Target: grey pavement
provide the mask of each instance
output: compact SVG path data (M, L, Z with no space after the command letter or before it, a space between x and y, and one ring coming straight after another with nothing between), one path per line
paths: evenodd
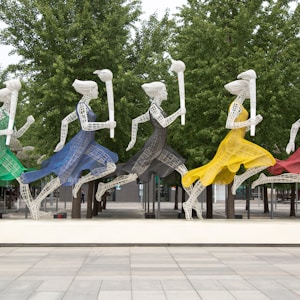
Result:
M174 247L150 247L4 247L0 248L0 299L19 300L39 299L44 300L50 299L115 300L154 300L239 299L243 300L290 299L300 299L300 247L294 247Z
M46 246L44 244L22 247L7 244L0 248L0 299L17 300L28 299L49 300L63 299L102 300L174 300L215 299L220 300L233 299L250 300L271 299L300 299L300 247L283 245L268 246L264 245L243 246L239 245L183 245L167 245L153 246L133 245L97 246L76 245ZM105 222L97 222L97 219L113 220L118 219L144 219L144 211L139 203L121 203L109 202L106 209L91 221L99 233ZM13 218L18 222L24 222L24 211L10 210L3 215L2 230L9 230ZM299 217L289 218L289 205L279 202L274 209L274 227L278 219L287 219L299 223ZM174 203L161 203L160 218L165 219L176 219L180 210L174 210ZM223 203L215 203L214 208L214 219L205 226L213 227L215 222L220 223L225 216ZM263 204L254 200L251 204L251 218L269 218L270 216L263 213ZM245 202L239 200L236 204L236 212L246 218ZM70 218L70 203L59 205L58 210L67 212ZM48 204L45 210L55 212L55 205ZM86 204L82 204L82 217L85 218ZM207 221L203 223L195 223L195 227L204 227ZM235 220L236 224L242 224L247 220ZM43 222L37 221L36 227L42 226ZM201 230L195 233L201 236ZM23 234L30 235L30 231ZM122 227L119 234L122 235ZM182 224L186 224L184 219Z
M112 201L108 201L105 209L93 218L106 219L145 219L145 211L154 212L156 218L165 219L178 219L179 214L182 212L182 204L178 203L178 209L174 209L174 202L163 201L158 204L157 202L148 204L149 206L139 202L130 202L122 201L118 202ZM296 213L296 217L290 217L290 203L287 201L274 201L273 205L269 200L269 213L263 213L264 208L263 201L259 199L254 199L250 201L250 211L246 210L246 200L235 200L235 215L239 218L248 219L268 219L272 218L277 219L287 219L291 220L295 219L299 220L299 216L300 202L296 203L295 207ZM40 210L49 213L47 218L52 219L54 214L58 212L67 212L67 218L71 218L72 202L59 200L56 203L56 200L51 201L47 198L47 203L43 202ZM11 209L5 209L0 206L0 211L3 219L21 219L30 218L30 217L23 201L17 204L16 201ZM213 204L213 219L226 219L225 206L225 201L218 201ZM87 202L81 204L81 218L85 219L87 211ZM206 203L201 203L204 219L206 215Z

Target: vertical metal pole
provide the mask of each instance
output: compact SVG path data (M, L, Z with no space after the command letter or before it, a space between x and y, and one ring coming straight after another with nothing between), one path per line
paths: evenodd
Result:
M298 199L299 201L298 197L299 199L298 194L298 182L296 182L296 212L298 208Z
M271 185L271 219L273 219L273 212L274 214L273 207L273 190L274 186L272 182Z
M247 202L248 200L247 206L248 210L247 211L247 218L250 219L250 197L252 196L251 193L251 187L249 179L247 182L248 188L248 193Z
M3 209L4 215L6 212L6 187L2 190L4 190L4 195L3 196L4 200L4 204L2 205L4 205Z
M158 180L158 183L157 194L158 192L157 196L158 194L157 199L158 202L157 215L158 220L160 217L160 199L161 201L160 196L160 178L161 177L157 176Z
M153 199L152 204L152 213L155 214L155 210L156 194L156 176L154 175L152 175L153 185L153 190L152 201Z
M64 208L66 211L67 201L67 197L65 195L64 200Z
M150 191L149 182L146 183L147 187L147 211L149 214L150 208L150 200L149 197L150 199L149 195Z
M143 204L145 212L146 212L146 208L147 198L147 190L146 183L143 183L144 194L143 199L144 197L144 203Z

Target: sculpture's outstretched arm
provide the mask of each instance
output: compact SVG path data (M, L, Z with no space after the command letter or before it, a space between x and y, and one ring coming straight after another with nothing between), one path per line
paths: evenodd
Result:
M295 151L295 139L297 135L299 127L300 127L300 119L299 119L294 123L292 124L290 132L290 139L288 144L287 145L286 150L287 154L291 154L290 153Z
M31 115L27 117L27 121L26 122L19 130L15 131L14 130L13 137L14 137L18 139L19 138L24 134L35 121L34 117Z
M111 129L116 127L116 122L115 121L97 122L89 122L88 119L87 107L85 103L79 103L77 107L77 111L79 118L82 130L87 131L94 131L105 128Z
M5 130L0 130L0 135L7 135L5 136L9 135L12 135L13 134L13 130L9 129L3 129Z
M181 108L171 115L167 117L164 117L161 111L156 104L152 104L150 108L150 111L151 113L163 128L167 127L176 120L176 118L182 115L185 115L186 111L186 109L185 108Z
M262 116L260 115L256 115L256 117L253 121L253 119L249 119L245 121L241 122L235 122L235 120L239 115L242 111L242 109L241 105L238 101L234 101L231 105L230 108L226 123L226 128L229 129L236 129L240 128L247 127L247 130L249 130L251 125L256 125L261 122L262 118Z
M63 148L65 144L68 132L68 124L72 122L78 118L76 112L77 111L73 111L73 112L66 116L61 122L61 126L60 141L57 145L54 151L55 152L57 152Z
M147 112L143 114L132 120L131 138L131 140L128 145L126 149L126 151L128 151L134 147L136 141L138 128L138 124L143 123L144 123L150 120L149 110Z

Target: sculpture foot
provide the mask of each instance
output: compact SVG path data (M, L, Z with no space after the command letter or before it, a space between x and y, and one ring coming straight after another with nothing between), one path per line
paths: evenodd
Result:
M39 218L44 218L52 216L52 212L48 212L42 211L37 208L37 209L31 207L29 210L31 215L32 219L37 220L41 219Z
M268 177L263 173L261 173L258 179L252 182L251 188L253 189L257 186L265 183L265 179Z
M80 182L80 178L77 183L75 185L72 191L73 198L77 198L77 196L78 192L81 187L82 183Z
M236 191L241 184L240 176L236 175L234 176L234 180L231 190L233 195L236 195Z
M193 220L192 215L192 205L191 207L190 203L186 202L183 203L183 207L185 214L186 221L187 220Z
M38 211L38 214L39 218L44 217L48 217L52 216L52 212Z
M106 191L104 187L105 185L105 183L101 182L98 184L98 188L96 194L96 199L99 203L101 200L101 199L105 192Z
M196 212L197 216L199 220L203 220L202 213L202 211L199 203L197 202L198 203L194 203L192 206L192 210L193 208Z

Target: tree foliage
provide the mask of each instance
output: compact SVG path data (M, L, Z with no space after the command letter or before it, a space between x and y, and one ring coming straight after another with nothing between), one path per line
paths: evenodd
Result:
M74 108L80 97L72 88L73 79L92 79L98 82L100 93L99 99L90 102L99 120L105 121L108 117L104 84L92 74L95 69L108 68L112 70L115 99L117 126L115 140L110 140L108 131L102 130L96 134L97 141L119 154L121 162L126 161L133 153L124 151L130 139L131 119L144 112L149 106L147 97L140 87L143 83L163 79L168 86L169 99L164 105L165 111L172 113L179 107L177 77L169 71L170 57L184 61L186 65L185 77L187 113L185 127L177 120L169 129L169 144L185 157L189 168L207 163L213 156L220 142L226 134L225 124L229 105L233 98L224 88L225 84L234 80L239 73L248 69L254 69L257 73L257 110L265 119L257 126L256 137L246 137L267 149L280 159L286 157L284 150L288 140L290 125L299 118L300 105L299 96L299 6L296 2L287 0L268 1L258 0L188 0L174 19L167 13L160 21L155 14L140 23L136 23L141 15L140 1L107 1L101 0L87 1L69 0L65 1L19 0L2 0L0 4L0 18L7 26L0 34L0 42L12 46L23 59L18 65L11 66L1 74L2 79L9 71L19 75L24 81L21 97L22 115L33 114L37 121L31 132L31 144L50 154L58 141L61 120ZM133 151L138 150L149 135L150 128L147 124L139 126L139 138ZM70 127L69 138L80 128L75 124Z
M300 105L299 98L299 58L297 51L299 44L299 7L292 11L288 5L294 1L243 1L235 0L221 1L211 0L203 1L189 0L180 13L181 21L176 37L175 55L182 58L186 63L187 125L183 133L182 146L185 155L188 159L189 167L194 167L204 164L212 158L220 142L227 132L225 125L228 107L233 98L223 87L227 83L234 80L239 73L248 69L254 69L257 73L257 110L264 118L263 122L257 126L256 138L248 138L275 154L282 157L288 138L290 125L299 118Z
M108 119L105 86L93 73L96 69L108 68L112 70L114 77L114 85L118 86L118 79L123 77L123 72L130 67L127 62L128 44L131 29L140 14L140 1L131 1L129 5L123 0L109 2L104 0L86 1L71 0L63 1L22 0L18 1L4 0L1 4L0 17L9 26L1 31L1 40L7 44L14 46L17 52L23 59L15 68L23 74L25 95L28 105L28 109L36 118L35 130L32 130L33 141L38 148L49 153L53 150L59 138L60 128L60 121L73 110L80 97L72 88L72 84L75 79L98 81L100 95L100 99L91 103L100 120L104 121ZM118 149L122 140L122 132L117 133L115 141L110 141L108 131L103 130L99 139L104 144L114 151ZM127 94L122 94L124 90L115 88L116 109L118 113L119 100ZM72 124L69 129L69 138L79 129L78 124Z

